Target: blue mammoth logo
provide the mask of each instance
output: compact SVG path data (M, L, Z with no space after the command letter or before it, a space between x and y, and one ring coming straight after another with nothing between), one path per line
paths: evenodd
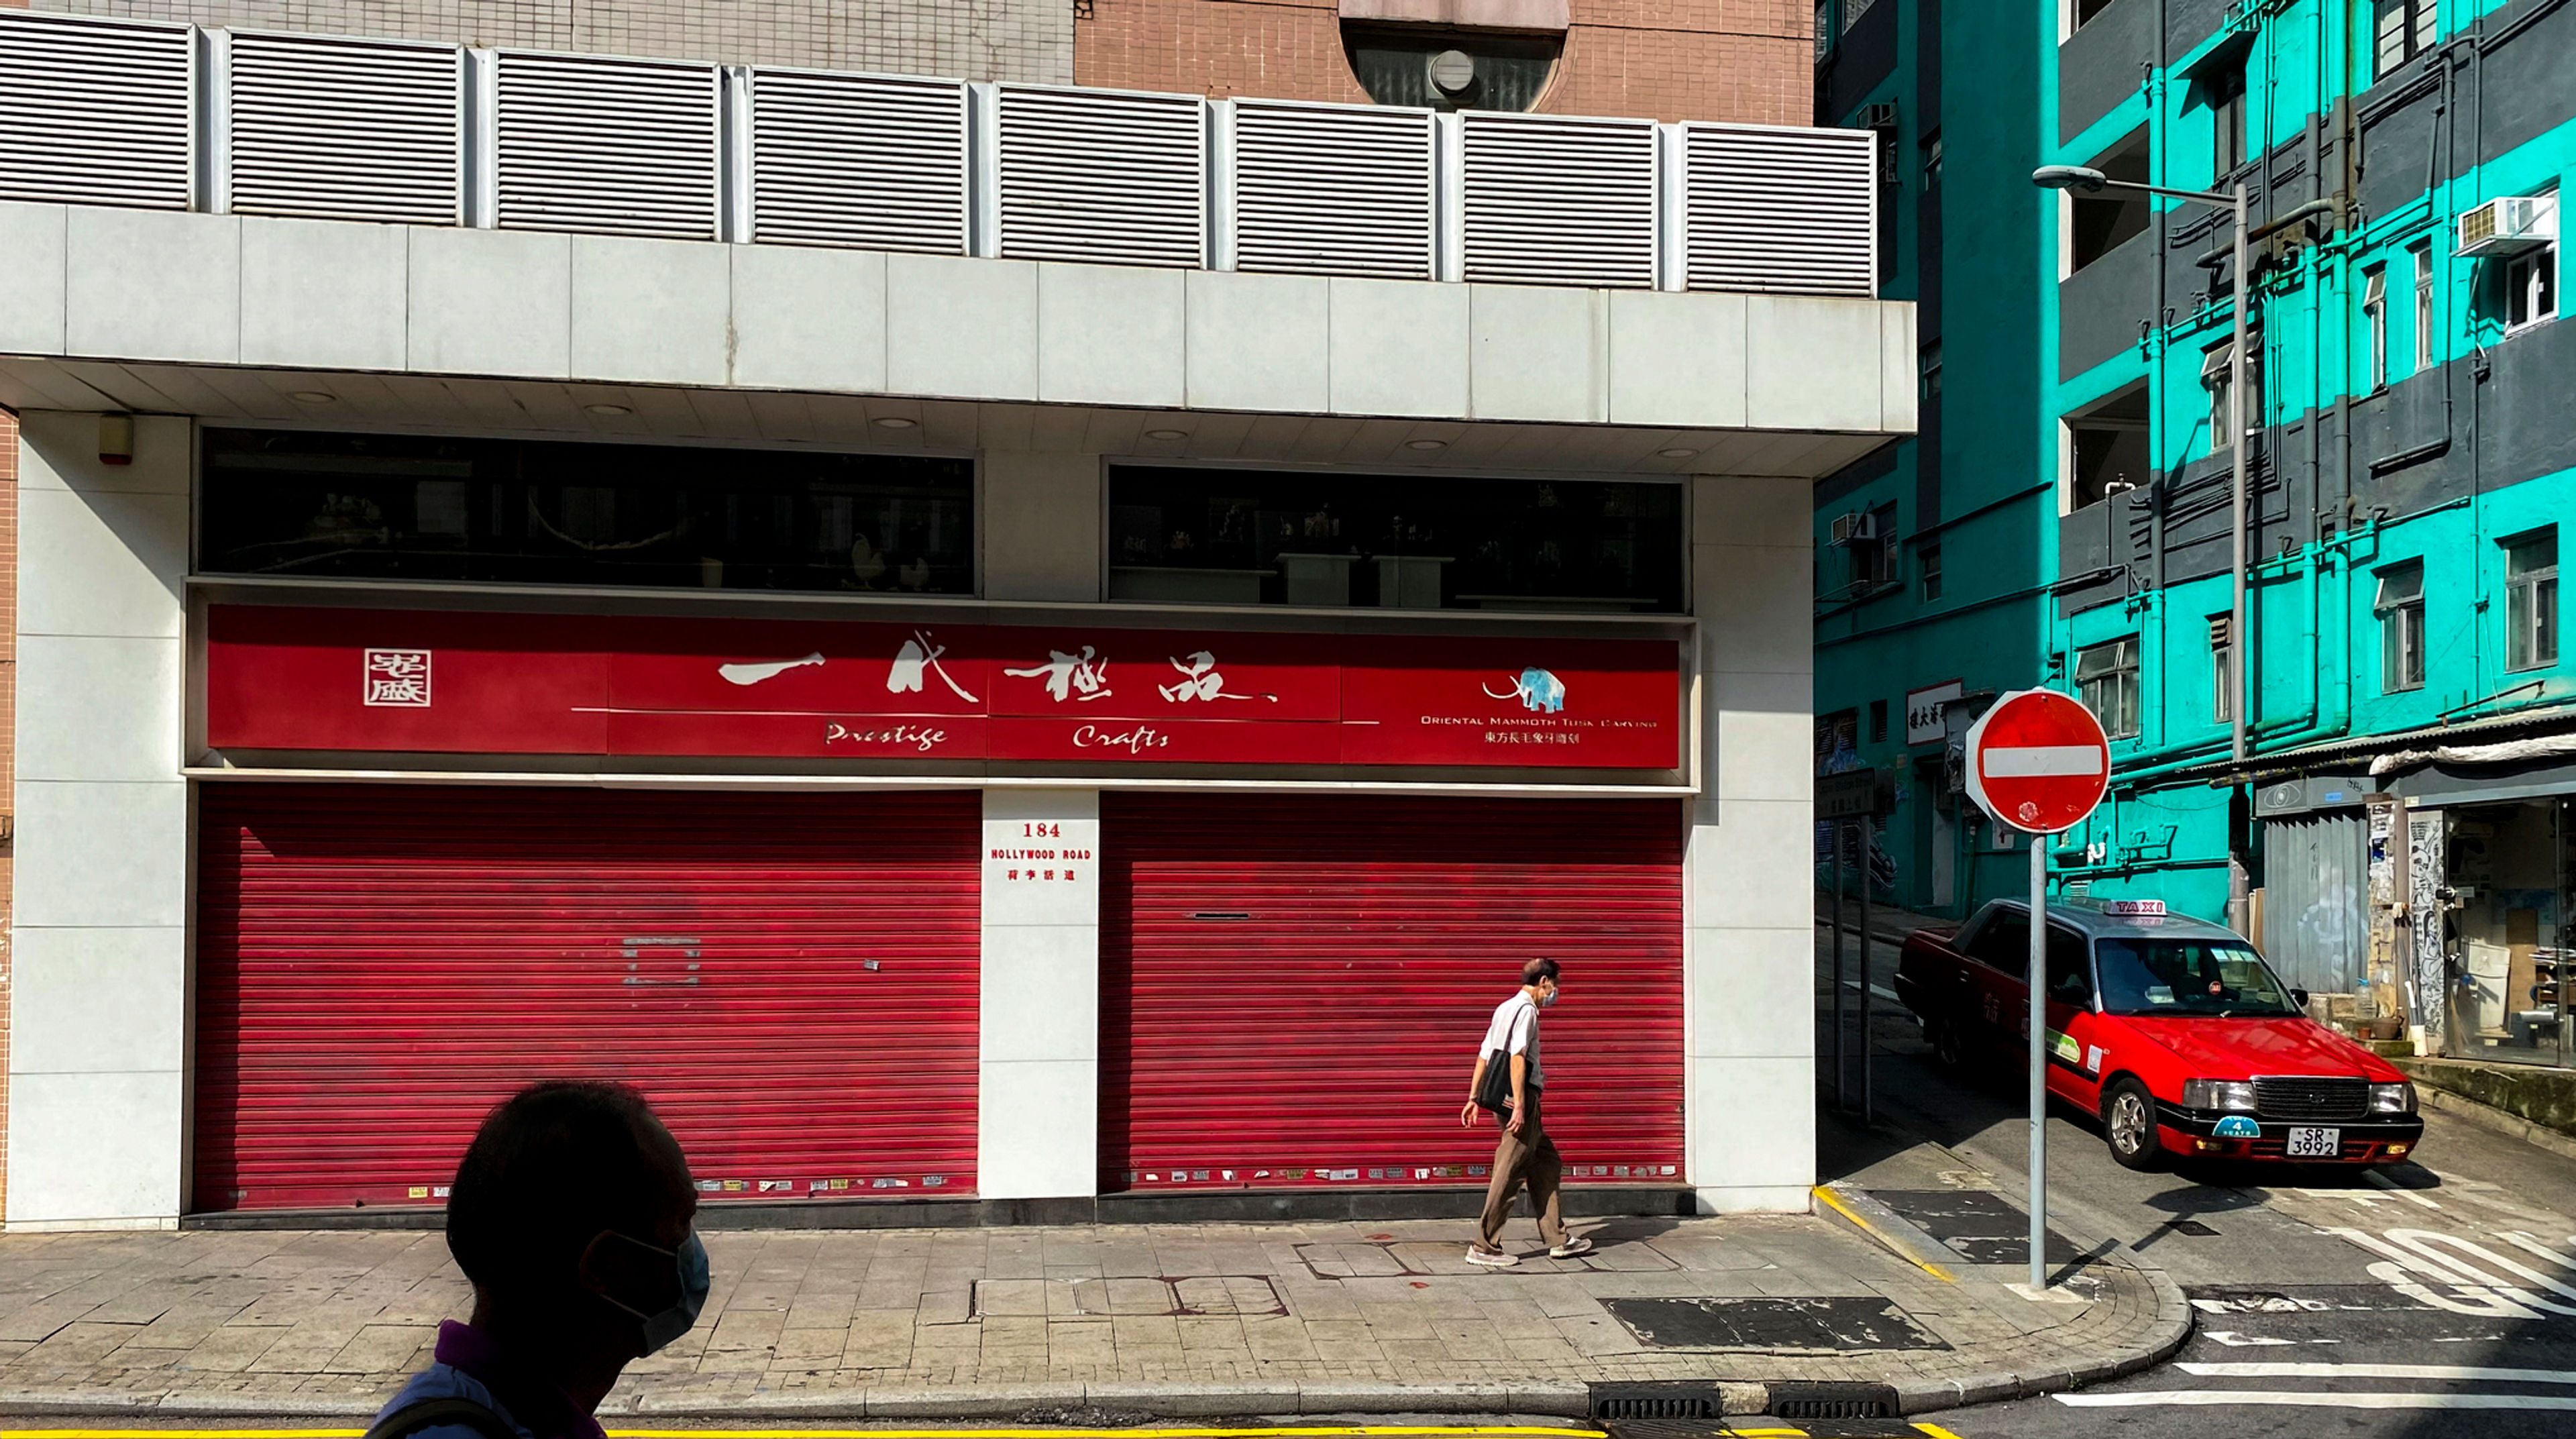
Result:
M1530 668L1524 670L1506 691L1497 692L1486 686L1483 690L1489 697L1499 699L1518 699L1528 711L1554 714L1563 711L1566 695L1566 686L1558 677L1546 669Z

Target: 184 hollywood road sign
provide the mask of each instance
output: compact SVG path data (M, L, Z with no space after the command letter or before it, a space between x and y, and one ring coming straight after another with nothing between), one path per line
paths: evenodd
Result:
M2106 792L2110 765L2107 737L2097 718L2079 701L2051 690L2026 690L2004 695L1970 728L1965 744L1966 782L1971 797L1989 815L2026 833L2057 834L2079 825L2097 807Z

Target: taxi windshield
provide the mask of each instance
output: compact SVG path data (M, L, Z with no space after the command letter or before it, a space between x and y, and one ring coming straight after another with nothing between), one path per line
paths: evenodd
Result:
M2096 945L2102 1006L2106 1013L2121 1015L2284 1016L2300 1012L2258 954L2243 945L2191 940L2128 937L2100 939Z

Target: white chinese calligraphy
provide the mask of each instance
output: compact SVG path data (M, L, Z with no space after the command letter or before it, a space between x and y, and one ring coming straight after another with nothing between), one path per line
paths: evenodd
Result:
M729 663L718 666L720 677L737 686L748 686L766 681L790 670L803 667L820 666L826 663L824 656L816 652L801 658L783 661L756 663Z
M431 679L431 651L416 649L368 649L364 651L362 701L368 707L430 707L432 702Z
M1224 676L1216 670L1216 660L1211 651L1202 650L1191 653L1186 662L1174 657L1168 662L1184 677L1174 684L1157 686L1158 693L1167 701L1176 702L1227 700L1248 700L1265 697L1276 703L1276 695L1262 696L1226 691Z
M979 703L976 696L966 691L939 663L946 650L944 645L935 644L926 630L921 630L903 643L889 673L885 688L891 693L917 693L923 691L925 671L935 675L959 698L968 703Z
M1108 659L1098 656L1093 646L1083 645L1078 655L1051 649L1049 663L1028 668L1005 669L1008 676L1043 679L1050 695L1059 702L1072 698L1078 702L1107 698L1112 694L1106 679Z

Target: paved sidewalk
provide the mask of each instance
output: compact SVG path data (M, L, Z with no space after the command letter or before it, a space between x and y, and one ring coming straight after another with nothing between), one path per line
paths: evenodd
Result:
M1583 1414L1590 1384L1631 1380L1722 1380L1730 1412L1760 1412L1767 1382L1828 1378L1895 1384L1912 1411L2123 1373L2159 1359L2185 1336L2189 1309L2161 1272L2114 1254L2084 1263L2071 1280L2080 1302L2034 1303L2011 1292L2014 1265L1918 1265L1894 1251L1943 1252L1863 1197L1851 1207L1890 1242L1837 1215L1586 1222L1599 1250L1578 1261L1551 1261L1534 1248L1516 1272L1471 1269L1455 1222L1003 1229L708 1232L717 1288L701 1324L671 1350L636 1365L606 1406L617 1413L1009 1418L1035 1407L1083 1403L1175 1415L1434 1412ZM0 1409L357 1415L371 1410L427 1358L437 1320L462 1314L469 1295L434 1231L161 1232L0 1237Z

